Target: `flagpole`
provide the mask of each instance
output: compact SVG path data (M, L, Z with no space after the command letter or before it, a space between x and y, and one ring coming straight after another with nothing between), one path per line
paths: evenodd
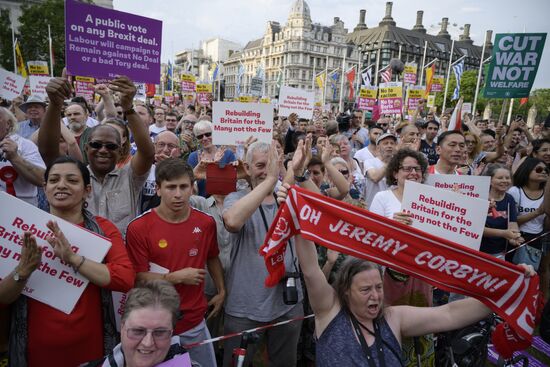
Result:
M286 55L283 55L283 62L284 64L283 71L282 86L285 86L286 80Z
M316 58L314 58L313 72L312 77L312 89L315 93L315 87L316 71Z
M12 25L12 38L13 54L14 72L15 73L17 74L17 67L16 50L16 44L17 40L15 38L15 33Z
M452 59L453 55L454 47L455 40L453 38L451 48L449 61L448 64L448 69L446 79L444 97L443 104L441 113L444 113L446 105L447 93L451 67L452 63Z
M374 78L375 78L374 83L375 86L378 86L378 80L379 66L380 54L381 50L379 49L378 48L376 60L376 64Z
M483 65L485 61L484 58L486 46L486 42L484 42L482 48L482 53L480 58L480 62L477 79L475 92L473 105L472 110L473 115L475 118L476 113L476 109L481 78L482 73ZM486 34L487 36L487 32L486 30Z
M510 125L512 113L514 102L514 98L511 98L510 100L510 104L507 119L507 125Z
M53 71L54 66L53 55L52 43L51 32L51 27L49 23L48 25L48 37L49 47L50 65L50 76L53 77L54 69Z
M323 88L323 108L324 108L326 101L326 88L328 81L328 55L326 55L325 70L325 78Z
M344 83L345 65L346 59L347 49L344 49L344 55L342 63L341 79L339 105L339 112L343 112L343 91Z
M426 40L424 45L424 49L422 61L422 65L421 72L420 81L419 85L421 86L424 80L424 76L425 64L427 49L427 40Z
M358 95L360 88L359 90L360 85L360 81L362 77L361 72L362 67L363 55L361 51L359 51L359 54L357 66L356 85L355 91L356 89L356 95Z

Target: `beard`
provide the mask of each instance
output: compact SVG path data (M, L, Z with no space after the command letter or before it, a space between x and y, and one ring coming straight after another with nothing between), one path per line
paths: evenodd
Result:
M84 126L84 123L73 121L71 121L68 126L71 131L76 132L80 131Z

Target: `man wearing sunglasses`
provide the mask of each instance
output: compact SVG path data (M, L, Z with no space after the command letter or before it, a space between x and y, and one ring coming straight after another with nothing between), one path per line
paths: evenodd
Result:
M109 87L112 91L120 93L120 102L128 122L128 126L133 135L138 150L129 163L121 168L116 169L116 164L120 156L121 142L121 135L115 128L109 125L99 125L91 128L85 150L91 177L92 193L87 201L88 209L92 214L104 217L113 222L124 236L129 222L137 216L141 189L154 159L154 148L149 136L148 129L143 123L133 107L133 99L137 89L128 77L119 77L110 82ZM63 103L71 94L71 86L66 77L51 79L46 88L50 101L38 139L38 144L41 155L48 164L60 155L58 144L60 137L59 117Z

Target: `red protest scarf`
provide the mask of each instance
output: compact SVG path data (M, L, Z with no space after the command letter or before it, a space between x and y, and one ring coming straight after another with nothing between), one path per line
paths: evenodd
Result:
M269 274L265 282L266 286L275 286L285 274L284 253L288 239L299 233L306 239L328 248L357 257L366 259L416 277L442 289L467 295L478 299L506 320L514 331L530 342L535 324L539 295L538 288L539 276L525 277L523 269L515 265L455 243L348 204L313 193L297 187L292 187L286 202L281 206L260 250L266 264Z
M351 68L345 73L346 77L347 81L348 79L349 91L348 100L352 101L353 99L354 101L354 82L356 78L355 66Z

